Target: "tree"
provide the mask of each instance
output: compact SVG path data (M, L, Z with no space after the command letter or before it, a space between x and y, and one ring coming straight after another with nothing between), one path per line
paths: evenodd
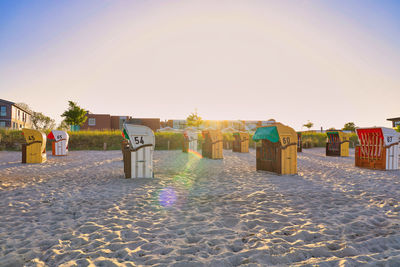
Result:
M87 120L86 111L77 105L78 104L72 101L68 101L69 103L69 108L60 116L65 118L64 119L64 120L67 125L76 125L80 126Z
M356 126L354 123L355 122L350 122L346 123L342 129L343 130L355 132Z
M67 131L69 130L69 126L68 125L65 121L66 120L62 120L60 124L58 125L57 130Z
M21 103L23 102L19 103L16 103L15 105L25 110L33 113L32 109L25 103Z
M307 123L302 126L305 127L309 130L315 125L311 122L309 120Z
M33 112L31 118L33 126L34 129L43 130L49 130L55 128L55 121L49 117L40 112Z
M194 111L196 112L193 112L188 116L186 120L187 120L187 126L199 127L203 122L202 118L198 115L197 110Z

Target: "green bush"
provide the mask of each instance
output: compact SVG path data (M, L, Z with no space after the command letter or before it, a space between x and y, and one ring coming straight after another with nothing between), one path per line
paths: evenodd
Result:
M302 136L303 148L322 147L326 147L327 137L326 133L302 133ZM351 133L349 138L350 140L350 147L354 148L358 143L358 138L356 133Z
M321 147L325 147L326 143L327 135L324 133L315 133L309 132L311 133L302 133L302 138L303 148Z
M16 130L0 129L0 150L19 151L21 150L21 144L26 142L22 134L22 131Z
M117 130L118 131L88 131L68 132L70 137L69 144L69 150L104 150L104 143L106 143L106 150L117 150L121 149L121 143L123 139L121 131ZM156 143L155 150L167 150L169 141L169 150L181 150L183 143L183 133L165 132L156 132L155 137ZM19 130L14 130L0 129L0 150L20 151L22 143L25 143L25 139ZM325 147L327 137L325 133L302 133L303 147L305 148L310 147ZM232 148L233 134L231 133L224 133L223 135L224 147L229 142L229 148ZM358 144L357 134L353 133L350 136L350 147L353 147ZM200 149L203 142L203 138L201 134L198 135L198 148ZM251 148L254 148L254 142L251 134L249 144ZM51 141L47 141L47 150L51 151ZM48 134L49 130L45 133Z
M358 137L356 133L351 133L350 136L350 147L353 148L357 145L359 144L359 142Z
M104 150L104 143L106 143L106 150L117 150L121 149L121 143L123 139L121 131L117 130L115 131L80 131L68 132L70 137L69 142L69 150Z
M182 133L168 132L156 132L155 135L155 141L156 145L155 146L155 150L167 150L168 148L168 141L169 143L169 149L172 150L181 150L183 147L183 135Z

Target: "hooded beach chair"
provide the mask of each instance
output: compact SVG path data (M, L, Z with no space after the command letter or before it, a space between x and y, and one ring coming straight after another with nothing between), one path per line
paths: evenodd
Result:
M389 170L395 170L399 169L399 142L400 134L393 129L382 127L376 127L372 128L363 128L355 129L359 140L359 145L356 146L355 153L355 166L372 169Z
M204 158L217 159L223 159L223 137L221 131L217 130L202 130L202 135L204 139L204 143L202 145L202 155Z
M343 132L338 130L327 131L327 138L328 140L326 144L326 156L335 156L348 157L349 155L349 134Z
M261 146L257 147L256 154L256 169L268 171L286 175L287 174L297 174L297 134L292 128L279 123L275 123L267 126L258 128L253 136L253 141L262 141Z
M52 155L55 156L66 156L68 153L68 146L69 136L67 132L58 130L53 130L48 134L47 138L50 140L53 140L52 145Z
M198 136L197 131L193 130L185 130L183 134L184 139L183 142L183 149L182 151L186 153L190 151L197 151L198 143Z
M37 130L23 128L22 133L24 136L26 143L22 145L22 163L41 163L46 162L47 158L46 153L46 135L43 133Z
M232 150L233 152L248 153L249 151L249 133L245 132L234 132L233 135L234 140L233 141L232 145Z
M155 143L155 137L153 131L149 128L145 126L139 125L128 124L124 124L123 129L123 135L126 140L123 141L122 146L124 166L124 172L126 178L153 178L153 154Z

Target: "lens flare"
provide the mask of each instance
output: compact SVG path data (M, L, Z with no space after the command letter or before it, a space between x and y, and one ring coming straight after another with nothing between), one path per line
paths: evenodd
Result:
M188 153L191 153L189 154L193 155L200 159L203 158L201 154L198 152L194 150L190 150L189 148Z
M201 154L193 150L189 150L188 156L187 158L182 155L183 159L187 161L181 170L176 175L172 177L172 181L169 185L157 192L158 200L158 205L164 208L179 205L185 202L186 197L195 185L195 175L194 170L196 170L200 161L202 157ZM179 191L179 195L178 197L177 191Z
M162 189L159 194L159 202L161 206L165 207L169 207L175 204L177 197L175 190L172 188L168 187L163 189Z

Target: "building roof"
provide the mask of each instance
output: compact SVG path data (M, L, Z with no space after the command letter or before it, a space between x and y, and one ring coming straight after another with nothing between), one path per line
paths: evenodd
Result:
M400 117L396 117L398 118L389 118L386 120L391 121L400 121Z
M33 111L29 110L26 109L22 107L17 104L13 104L14 106L22 110L31 115L32 115Z
M29 110L26 109L18 105L17 103L5 100L4 99L0 99L0 102L4 102L8 104L12 105L18 108L31 115L32 115L33 111Z
M13 105L16 103L2 99L0 99L1 102L7 102L5 103Z

